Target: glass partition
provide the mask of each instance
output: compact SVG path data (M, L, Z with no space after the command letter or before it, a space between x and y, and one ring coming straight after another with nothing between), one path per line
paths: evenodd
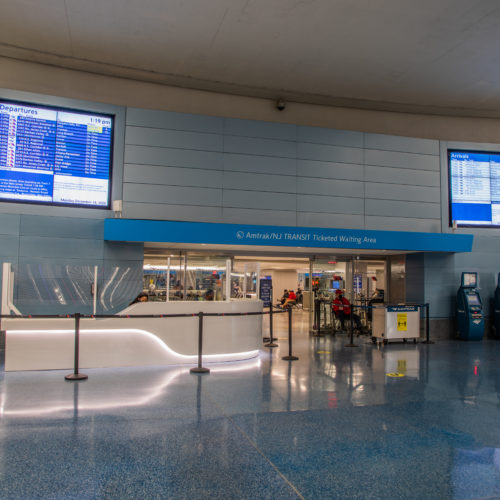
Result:
M234 264L233 270L231 274L231 299L255 299L259 298L258 295L260 276L260 262L239 262Z
M211 300L221 301L226 299L225 295L226 277L226 257L217 255L204 255L184 253L163 258L158 257L152 258L145 258L143 280L143 293L147 293L149 301L171 301L188 300L192 301Z
M213 300L220 301L225 300L226 257L212 256L192 256L188 255L186 275L186 286L187 300Z
M14 278L12 301L15 307L25 314L71 314L78 312L85 314L97 314L118 312L128 306L132 297L136 297L140 290L141 274L140 265L109 265L99 266L44 263L24 263L11 265Z
M333 297L338 289L339 290L345 291L346 287L346 262L338 262L330 260L324 260L318 259L313 262L312 289L318 294L324 297ZM307 289L309 286L309 276L307 276L305 280L307 284Z

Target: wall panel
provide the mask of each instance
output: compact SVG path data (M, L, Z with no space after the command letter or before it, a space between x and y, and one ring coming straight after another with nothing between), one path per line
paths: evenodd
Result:
M219 170L210 170L190 168L171 167L152 165L125 164L124 169L124 182L129 184L132 183L143 183L159 185L184 186L197 187L220 188L222 187L223 172Z
M220 206L222 203L222 189L190 187L148 184L126 183L123 190L124 196L124 202L151 203L180 204L206 206Z
M363 165L344 163L331 162L308 160L303 160L301 159L297 161L297 176L316 178L318 183L320 178L344 180L355 180L362 181L364 169Z
M295 194L275 192L245 191L225 189L224 192L223 206L237 208L263 209L280 210L295 211L297 207L297 199Z
M273 225L296 226L296 211L258 210L234 208L223 208L223 216L224 222L231 223L266 225Z
M363 148L364 134L361 132L331 129L316 127L299 126L297 129L297 140L300 142L304 142L337 146L343 146L357 148Z
M409 137L397 136L367 133L368 134L364 134L364 147L368 149L372 149L412 153L432 155L439 155L439 141L435 140Z
M391 167L412 169L421 170L429 170L439 172L440 170L439 156L423 155L412 153L408 153L365 149L365 161L366 165L382 166Z
M182 113L170 112L167 113L163 111L128 107L126 114L126 124L134 126L151 127L166 129L216 133L223 133L223 123L224 119L220 117Z

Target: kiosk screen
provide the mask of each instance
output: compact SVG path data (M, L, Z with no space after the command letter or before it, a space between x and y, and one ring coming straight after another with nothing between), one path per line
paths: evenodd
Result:
M477 274L475 273L463 273L462 286L471 287L475 288L477 285Z
M480 302L478 297L475 293L474 295L468 295L468 301L469 305L480 305Z

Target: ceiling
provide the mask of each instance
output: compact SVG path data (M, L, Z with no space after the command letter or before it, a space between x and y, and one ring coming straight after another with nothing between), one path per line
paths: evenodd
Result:
M144 242L145 247L144 252L146 257L152 257L167 258L181 251L191 251L200 255L204 254L211 255L217 254L232 255L252 255L261 257L274 256L277 260L283 257L303 257L308 258L315 255L316 258L329 257L339 255L342 260L347 260L355 256L363 256L363 258L378 257L385 257L391 255L397 255L413 253L416 251L390 250L362 249L328 248L300 247L284 247L249 245L194 244L184 243L152 242Z
M472 116L500 116L500 2L495 0L155 0L0 0L0 55L104 74L185 87L292 101L378 109Z

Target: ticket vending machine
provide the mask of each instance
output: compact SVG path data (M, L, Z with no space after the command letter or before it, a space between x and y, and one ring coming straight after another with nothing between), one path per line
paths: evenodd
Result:
M482 302L477 287L477 272L462 272L461 285L457 293L457 324L458 330L457 335L459 339L466 340L482 340L484 332L484 322Z
M497 277L497 286L495 291L494 300L494 316L495 336L496 339L500 339L500 272Z

